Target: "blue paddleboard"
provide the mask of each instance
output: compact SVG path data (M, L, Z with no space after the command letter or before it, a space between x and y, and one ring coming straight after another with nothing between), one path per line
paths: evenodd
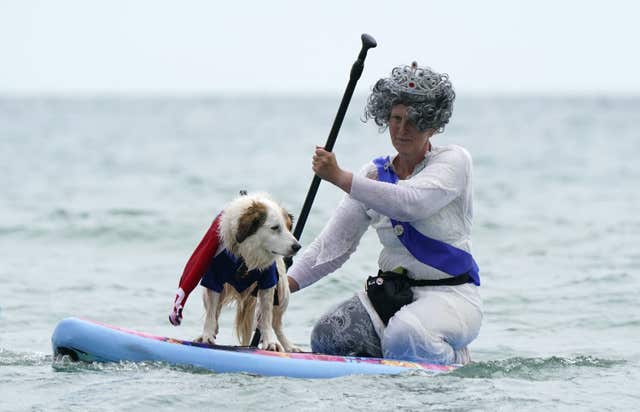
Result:
M211 345L157 336L104 324L86 319L68 318L59 322L52 335L52 343L54 356L67 355L74 360L91 362L148 361L158 361L170 364L200 367L219 373L248 373L269 376L281 376L305 378L330 378L350 375L397 374L413 370L418 370L433 374L448 372L455 369L457 365L438 365L377 358L335 356L310 353L281 353L246 347Z

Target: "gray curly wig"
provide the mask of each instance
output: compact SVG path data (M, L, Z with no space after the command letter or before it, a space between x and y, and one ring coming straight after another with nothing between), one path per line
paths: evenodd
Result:
M455 97L455 93L447 74L440 74L427 67L418 67L417 63L413 61L412 65L403 65L394 68L390 77L378 80L374 86L367 102L363 121L373 119L383 132L387 127L393 105L402 104L408 106L409 119L415 124L419 131L424 131L433 127L438 133L442 133L452 114Z

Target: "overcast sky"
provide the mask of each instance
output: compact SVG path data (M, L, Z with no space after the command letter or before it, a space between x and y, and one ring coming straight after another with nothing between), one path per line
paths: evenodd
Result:
M640 94L639 20L640 3L632 0L584 1L539 0L429 1L355 1L343 0L303 1L267 0L262 1L120 0L50 0L0 0L0 94L61 93L65 94L124 93L195 94L208 93L341 93L347 82L349 69L360 49L360 34L366 32L376 37L379 47L370 51L358 92L366 92L377 78L387 75L393 66L414 60L450 75L458 93L591 93Z

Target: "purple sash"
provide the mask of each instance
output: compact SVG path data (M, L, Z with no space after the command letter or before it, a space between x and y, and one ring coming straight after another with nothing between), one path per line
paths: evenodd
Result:
M408 222L402 222L390 219L395 233L400 241L416 259L423 263L453 276L468 274L472 279L474 284L480 286L479 269L471 254L465 251L438 240L430 238L421 233L417 230ZM394 184L398 183L398 177L393 171L390 166L390 159L388 156L374 159L374 163L377 168L379 181Z

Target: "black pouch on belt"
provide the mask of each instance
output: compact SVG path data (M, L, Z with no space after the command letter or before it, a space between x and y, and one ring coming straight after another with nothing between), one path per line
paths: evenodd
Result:
M370 301L383 322L386 326L391 317L403 306L412 302L413 298L410 281L405 272L401 274L394 272L383 272L379 271L377 276L369 276L366 283L366 291Z
M416 280L408 278L406 274L406 269L402 268L402 274L395 271L387 272L379 271L377 276L372 276L368 277L366 285L366 291L370 301L383 322L386 326L390 318L403 306L413 302L413 293L410 287L417 286L442 286L446 285L451 286L460 285L473 281L468 273L447 278L432 280Z

